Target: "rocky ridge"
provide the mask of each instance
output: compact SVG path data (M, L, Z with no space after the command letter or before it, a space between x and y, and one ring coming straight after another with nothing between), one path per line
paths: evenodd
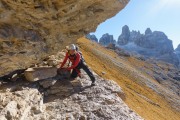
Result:
M123 49L133 55L137 56L141 56L145 58L154 58L157 60L158 60L173 64L176 66L180 66L179 55L179 46L175 51L172 44L172 42L163 32L159 31L153 31L149 28L147 28L144 34L141 34L140 31L136 31L134 30L130 31L128 26L126 25L122 27L122 32L117 41L113 39L113 36L108 34L108 33L105 34L100 38L99 43L102 45L107 46L110 44L116 44L116 48L118 47L121 49Z
M83 78L77 78L76 80L70 81L68 78L68 73L64 73L51 78L46 79L33 82L29 82L22 80L18 80L12 83L1 82L0 97L0 120L13 120L20 119L18 120L31 119L54 119L69 120L78 119L82 120L93 119L100 120L105 119L118 120L116 119L133 120L138 120L143 119L130 109L128 107L123 101L125 98L125 94L122 90L114 81L110 80L106 80L100 77L94 73L96 78L96 86L90 87L91 82L88 76L82 71ZM47 73L45 68L43 73ZM63 57L63 54L59 54L59 55ZM55 62L58 59L54 59Z
M90 32L95 31L96 28L100 23L113 16L118 12L125 7L129 0L97 0L99 1L91 0L52 0L54 1L46 0L35 1L13 0L1 0L0 3L0 62L0 72L1 70L0 76L8 73L13 70L18 69L26 68L37 63L45 57L51 54L55 53L65 47L66 45L76 41L76 39Z
M177 48L176 47L175 51L180 51L180 43Z
M144 56L145 57L152 57L157 59L158 60L164 61L176 65L174 66L178 66L180 64L177 56L174 52L174 47L173 49L172 41L168 39L168 38L163 32L157 31L152 32L150 28L147 28L145 32L145 34L142 34L138 31L132 31L131 33L128 26L124 26L122 29L122 32L118 39L118 40L117 44L122 48L131 52L133 52Z

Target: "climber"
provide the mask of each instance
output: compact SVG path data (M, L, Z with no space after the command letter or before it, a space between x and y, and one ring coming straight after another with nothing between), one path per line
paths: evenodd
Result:
M91 80L92 81L91 86L94 86L95 84L95 78L93 74L89 69L84 60L82 56L82 54L79 50L78 52L78 47L77 47L73 44L69 45L66 49L69 51L66 54L66 55L61 65L60 64L60 69L64 69L64 68L63 67L66 62L67 62L68 58L72 64L70 67L66 68L65 69L67 70L71 71L72 69L71 77L70 75L71 79L75 79L77 76L81 77L81 74L80 69L82 69L87 73Z

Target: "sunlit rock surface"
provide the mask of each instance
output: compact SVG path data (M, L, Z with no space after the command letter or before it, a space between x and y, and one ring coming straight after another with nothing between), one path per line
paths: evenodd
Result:
M54 1L48 0L33 1L29 0L1 0L0 3L0 62L0 75L6 74L10 71L16 69L25 68L36 63L44 58L44 56L54 53L61 49L66 45L73 42L78 38L90 32L95 31L96 28L100 23L113 16L126 6L129 0L52 0Z

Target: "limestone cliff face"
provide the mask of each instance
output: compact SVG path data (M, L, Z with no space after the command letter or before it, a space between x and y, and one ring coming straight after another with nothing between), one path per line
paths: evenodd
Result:
M56 52L61 49L66 45L70 43L75 42L77 38L95 30L98 24L113 16L118 12L125 7L129 0L52 0L38 0L40 1L32 0L1 0L0 3L0 62L1 60L0 71L2 71L0 75L5 74L12 70L19 68L24 68L30 65L35 63L49 54Z

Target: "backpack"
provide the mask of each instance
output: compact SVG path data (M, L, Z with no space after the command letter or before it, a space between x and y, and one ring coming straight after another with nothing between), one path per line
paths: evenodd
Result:
M80 58L82 62L85 62L84 58L81 51L76 51L80 54Z
M84 58L81 51L80 51L78 46L76 46L76 50L80 55L82 63L83 62L85 62Z

